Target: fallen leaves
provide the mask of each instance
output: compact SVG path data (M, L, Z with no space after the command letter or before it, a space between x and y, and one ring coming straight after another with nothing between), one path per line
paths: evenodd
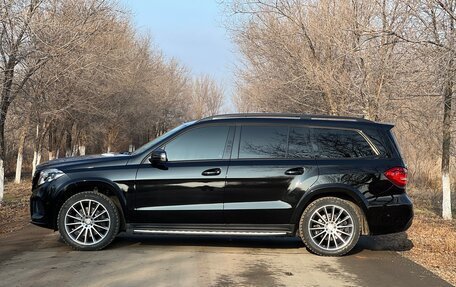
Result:
M0 208L0 237L5 236L5 235L21 228L29 221L29 199L31 192L31 187L29 183L16 184L10 183L6 185L5 192L5 196L2 204Z

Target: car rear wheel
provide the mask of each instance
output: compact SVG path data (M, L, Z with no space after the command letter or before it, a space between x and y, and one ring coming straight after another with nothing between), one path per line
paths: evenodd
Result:
M99 250L110 244L114 239L118 233L119 229L119 213L114 203L106 196L100 193L90 191L79 193L69 198L61 207L58 217L58 224L61 237L67 244L77 250Z
M326 256L341 256L351 251L358 241L361 232L360 227L360 218L353 203L336 197L325 197L316 200L307 206L302 215L299 226L299 234L304 243L310 251L316 254Z

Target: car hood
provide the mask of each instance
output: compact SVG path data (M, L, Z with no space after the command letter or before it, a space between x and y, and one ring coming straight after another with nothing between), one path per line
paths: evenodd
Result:
M102 166L113 165L125 165L130 157L130 155L126 154L122 154L106 153L106 154L72 157L60 158L45 162L37 166L36 171L50 168L67 169L73 167L84 168L82 167L90 168Z

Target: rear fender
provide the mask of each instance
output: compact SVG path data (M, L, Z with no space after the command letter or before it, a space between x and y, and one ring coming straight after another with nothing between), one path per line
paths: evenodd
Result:
M365 216L367 210L368 202L361 192L349 185L341 184L324 184L322 185L314 186L306 192L304 194L298 203L292 216L291 223L298 224L301 216L305 208L313 201L317 199L322 197L333 196L352 201L358 206Z

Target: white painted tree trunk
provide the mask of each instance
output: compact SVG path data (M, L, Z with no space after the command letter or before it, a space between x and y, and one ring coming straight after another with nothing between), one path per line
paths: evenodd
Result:
M79 148L79 154L80 156L84 156L86 151L86 149L85 145L80 145Z
M23 163L23 152L20 148L17 155L16 169L15 178L15 183L20 183L21 181L22 161Z
M48 159L49 161L55 159L54 152L53 151L49 151L48 154Z
M24 126L22 127L19 139L17 157L16 166L15 179L15 183L20 183L21 181L22 172L23 154L24 147L28 129L28 119L24 122Z
M79 150L79 146L78 145L74 145L72 148L72 152L71 155L72 157L77 156L78 150Z
M4 193L4 167L3 163L4 163L2 159L0 159L0 207L2 204Z
M57 149L55 157L57 160L59 157L60 149Z
M452 219L451 202L451 188L450 177L448 173L444 173L442 176L442 188L443 192L442 209L442 215L443 219L450 220Z
M39 165L41 161L41 154L42 156L40 149L37 153L37 160L36 165Z
M39 149L38 151L34 151L34 154L32 164L32 178L36 170L36 166L40 164L41 158L41 152Z
M35 173L37 164L37 151L35 150L33 154L32 167L32 178Z

